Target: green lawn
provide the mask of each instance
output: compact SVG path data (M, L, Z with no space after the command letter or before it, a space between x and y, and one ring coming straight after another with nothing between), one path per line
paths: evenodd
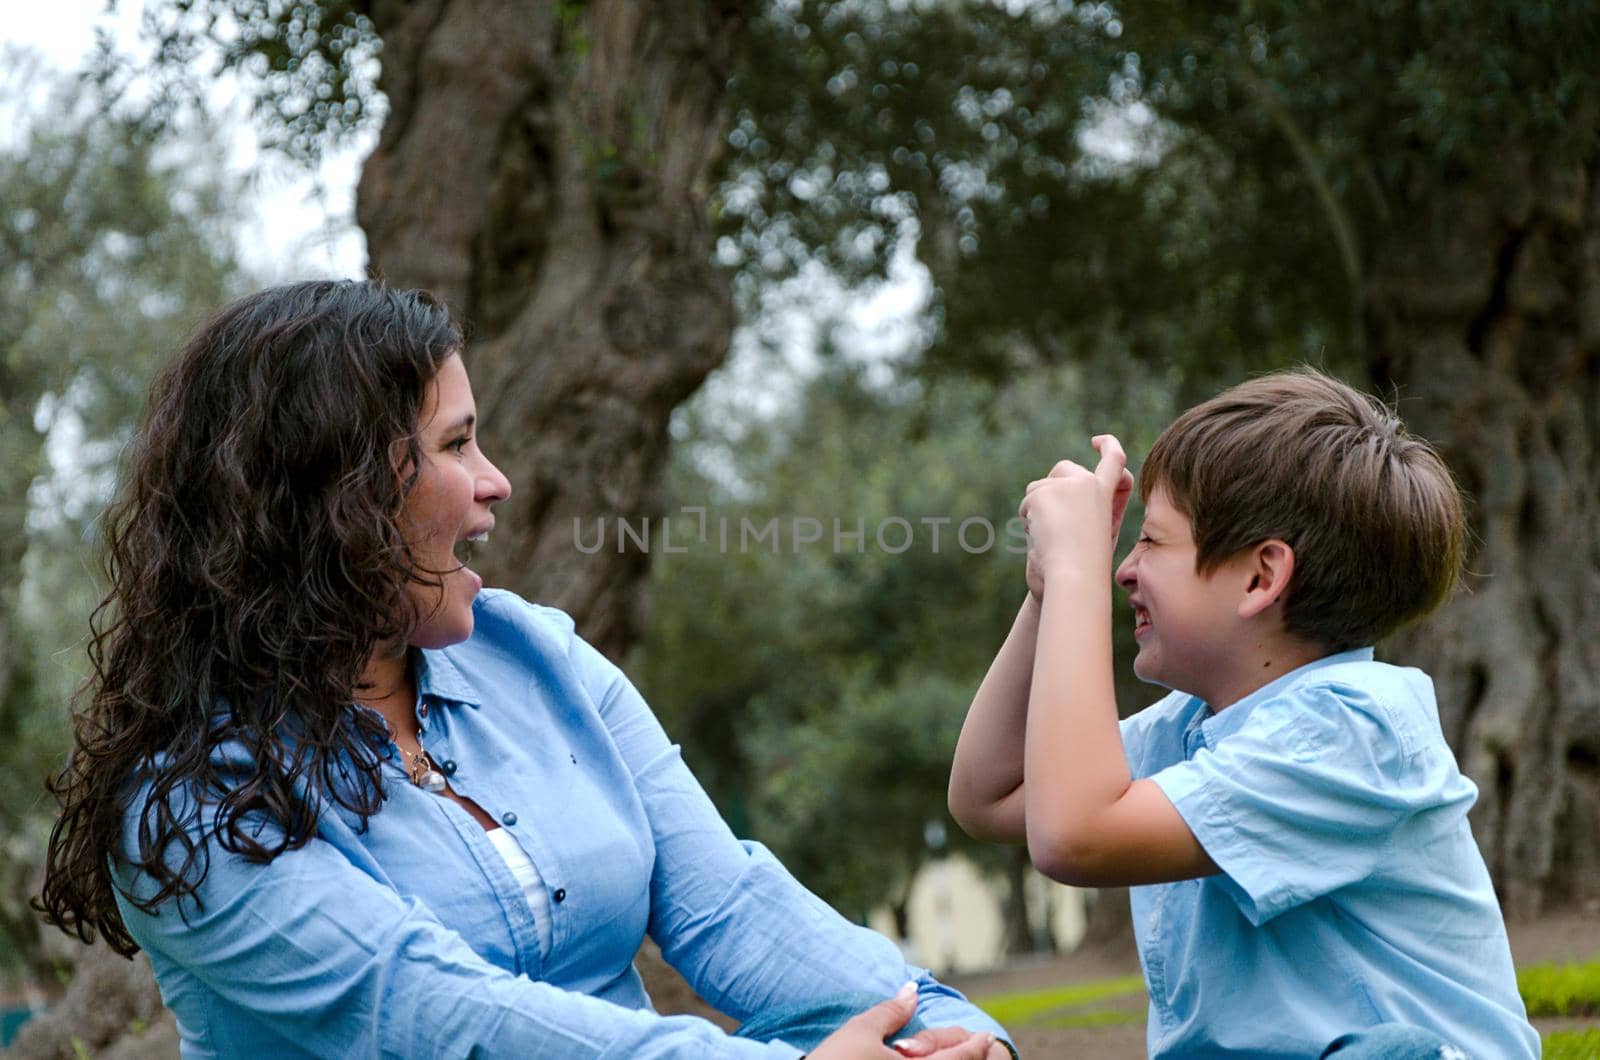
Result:
M1130 1000L1143 994L1144 986L1141 976L1127 976L1061 987L976 997L975 1002L1001 1024L1018 1029L1030 1027L1087 1027L1117 1025L1143 1019L1143 1011L1130 1008ZM1531 1017L1600 1018L1600 959L1586 962L1537 964L1518 969L1518 985ZM1600 1026L1582 1029L1553 1031L1543 1037L1546 1060L1572 1060L1600 1056Z
M1585 962L1535 965L1518 970L1518 986L1531 1016L1600 1017L1600 959Z

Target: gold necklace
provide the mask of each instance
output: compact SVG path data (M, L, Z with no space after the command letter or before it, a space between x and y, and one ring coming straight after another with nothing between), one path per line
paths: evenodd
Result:
M447 784L445 777L435 767L427 751L419 746L419 750L413 754L395 742L396 746L408 763L407 772L412 783L416 786L430 793L439 794L445 791Z

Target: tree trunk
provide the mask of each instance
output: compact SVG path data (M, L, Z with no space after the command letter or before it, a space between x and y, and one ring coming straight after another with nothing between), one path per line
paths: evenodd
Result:
M1135 952L1136 948L1132 920L1129 888L1124 887L1098 888L1087 896L1085 932L1079 946L1079 950L1121 954Z
M1035 937L1030 921L1027 882L1033 870L1026 847L1018 846L1006 852L1005 875L1007 886L1006 898L1002 904L1003 952L1008 956L1026 955L1034 951ZM1048 923L1044 934L1049 935Z
M708 175L723 137L723 98L743 5L735 0L691 4L605 0L580 5L522 0L377 0L371 14L385 44L381 85L391 104L380 142L361 173L357 215L368 237L373 271L398 285L426 287L444 296L473 329L467 358L474 375L484 447L515 485L482 573L490 581L570 611L584 636L617 660L642 630L641 590L650 557L641 549L618 550L615 520L659 522L670 413L724 359L732 332L732 308L726 280L710 263L707 205ZM576 548L577 520L591 541L596 519L606 519L608 546L590 554Z
M1464 590L1429 623L1403 636L1402 657L1427 669L1436 681L1444 732L1481 794L1470 818L1509 917L1526 918L1553 904L1600 899L1600 156L1563 166L1529 152L1505 163L1503 185L1471 199L1459 192L1406 220L1379 251L1365 291L1365 321L1374 381L1385 391L1397 390L1409 427L1437 444L1471 496L1473 535Z

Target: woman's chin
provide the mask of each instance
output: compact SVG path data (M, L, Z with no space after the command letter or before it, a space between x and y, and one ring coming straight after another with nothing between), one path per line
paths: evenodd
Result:
M462 616L440 616L418 628L408 642L415 647L429 649L443 648L469 639L474 629L474 621L470 606Z
M472 634L474 627L473 602L483 586L482 579L476 572L458 562L458 566L444 575L443 586L430 590L413 590L412 608L423 617L414 626L406 643L417 648L437 649L467 640ZM427 593L427 599L422 599L423 593Z

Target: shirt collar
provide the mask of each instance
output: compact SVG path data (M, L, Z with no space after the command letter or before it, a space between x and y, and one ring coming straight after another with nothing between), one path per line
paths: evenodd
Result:
M1343 663L1374 660L1374 648L1368 646L1322 657L1284 674L1215 714L1197 697L1193 697L1195 713L1189 727L1191 733L1196 727L1202 732L1206 745L1214 747L1218 742L1239 729L1256 706L1278 695L1313 672L1324 667Z
M416 654L416 678L419 695L467 705L476 708L481 706L477 691L443 649L419 649Z

